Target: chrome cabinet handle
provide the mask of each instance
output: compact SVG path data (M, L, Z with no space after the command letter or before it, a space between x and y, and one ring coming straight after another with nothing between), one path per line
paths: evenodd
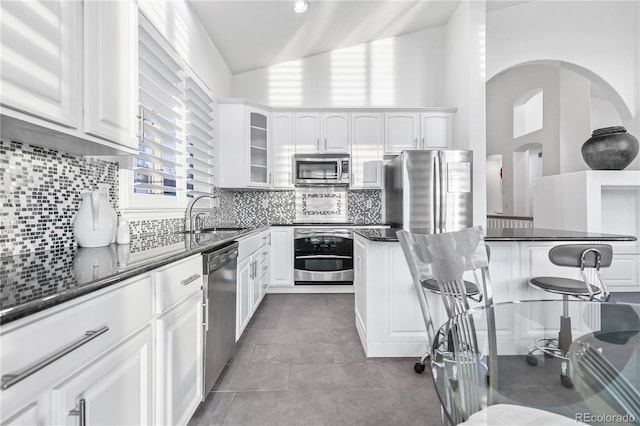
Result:
M0 389L5 390L35 373L80 347L101 335L109 330L109 326L104 326L98 329L86 331L83 337L77 339L58 351L29 365L20 371L13 373L3 375L0 379Z
M320 150L320 138L317 138L317 150Z
M79 407L80 408L69 411L68 415L73 416L78 416L79 418L79 426L86 426L86 402L84 398L79 400Z
M418 147L418 138L415 138L414 140L414 144L417 149Z
M199 274L195 274L181 281L180 282L181 285L186 285L196 280L202 276Z

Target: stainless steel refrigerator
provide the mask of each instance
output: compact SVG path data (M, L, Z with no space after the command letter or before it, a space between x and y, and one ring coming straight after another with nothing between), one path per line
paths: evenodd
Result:
M385 165L386 221L394 227L401 227L411 232L426 233L438 233L455 231L473 226L472 189L472 151L460 150L406 150Z

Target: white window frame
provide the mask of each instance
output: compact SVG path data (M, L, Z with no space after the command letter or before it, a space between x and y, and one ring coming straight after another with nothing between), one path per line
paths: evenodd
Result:
M218 172L215 156L217 152L218 116L217 100L212 91L208 86L160 33L143 13L139 11L139 25L145 25L148 32L153 31L154 40L164 48L167 54L171 54L181 66L181 82L183 106L182 115L183 119L181 124L183 131L180 139L182 143L181 166L177 170L177 184L183 188L177 192L175 197L168 196L134 193L134 186L133 157L129 157L121 161L121 167L119 171L119 191L120 213L123 218L130 220L183 218L186 207L190 199L187 195L187 186L185 157L187 148L186 143L186 118L187 114L186 93L186 82L188 77L194 80L211 96L213 101L212 110L214 129L212 136L213 163L214 173ZM140 124L140 133L142 130L142 118L139 116ZM217 178L214 178L212 185L217 185Z

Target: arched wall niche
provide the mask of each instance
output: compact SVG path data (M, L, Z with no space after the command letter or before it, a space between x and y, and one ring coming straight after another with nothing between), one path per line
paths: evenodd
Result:
M580 147L589 137L593 129L592 125L601 121L593 119L592 100L598 97L598 103L610 105L607 120L611 121L608 125L629 125L631 131L636 127L631 110L617 91L596 73L576 64L562 61L541 59L514 65L496 74L487 81L487 151L486 156L500 155L502 159L502 188L503 214L508 215L522 215L532 207L523 201L529 189L521 186L529 180L520 175L516 177L515 168L524 161L523 152L534 152L528 150L534 148L544 152L544 160L540 164L543 176L589 169L580 155ZM540 90L544 93L542 119L543 125L540 129L514 138L514 106L532 93Z

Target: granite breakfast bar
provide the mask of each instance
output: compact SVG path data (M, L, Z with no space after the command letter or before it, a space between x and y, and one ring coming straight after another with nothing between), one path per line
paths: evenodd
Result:
M419 356L423 354L428 340L423 318L409 271L394 228L380 229L361 228L354 231L354 278L356 326L367 357L388 357ZM572 268L563 268L552 265L547 256L549 249L558 244L586 242L602 242L614 244L633 243L637 237L617 235L532 228L528 229L497 228L486 230L485 240L491 249L490 271L494 303L516 300L551 299L553 295L528 286L529 277L547 275L578 278L579 272ZM439 295L428 293L427 299L434 323L437 327L447 319ZM517 325L507 319L498 320L497 325L501 333L516 334ZM626 267L617 265L614 252L614 262L610 269L617 274L624 273ZM624 291L639 291L639 288L629 288ZM553 321L558 320L554 314Z

